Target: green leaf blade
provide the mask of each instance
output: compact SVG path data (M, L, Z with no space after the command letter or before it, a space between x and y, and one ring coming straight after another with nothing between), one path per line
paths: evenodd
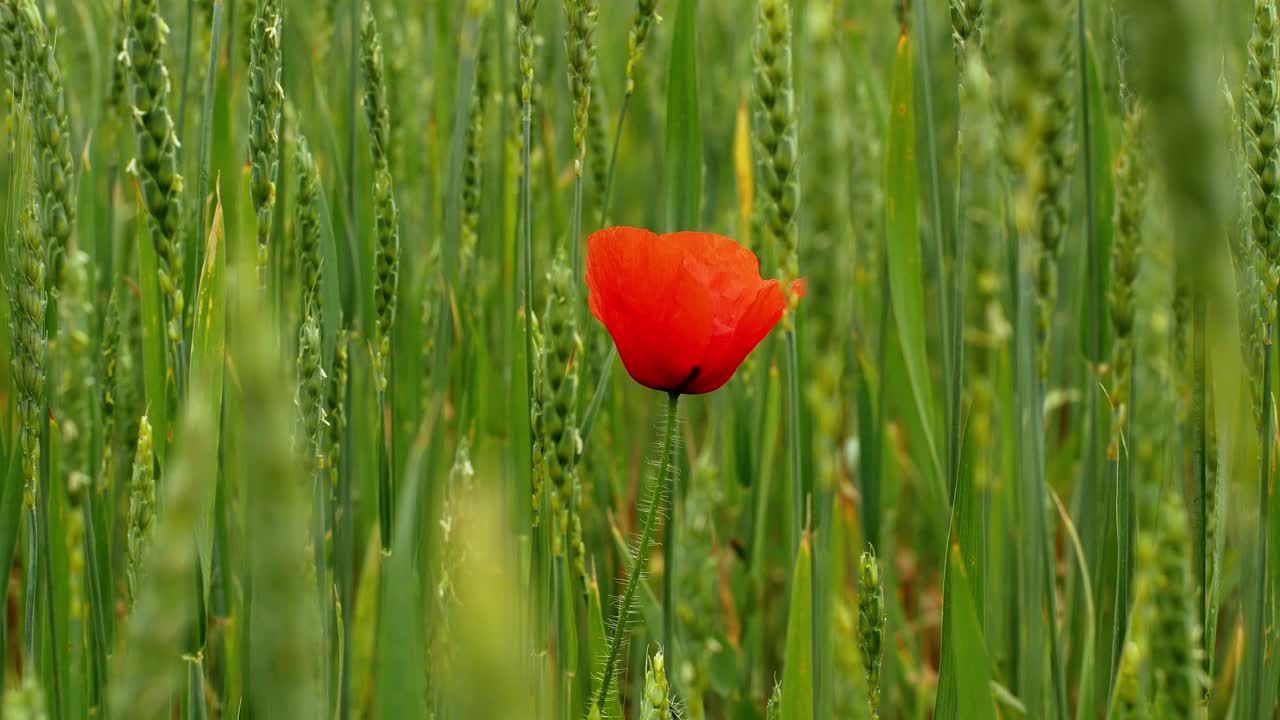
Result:
M886 249L892 310L898 333L905 372L926 448L927 490L939 503L945 503L941 474L941 465L934 428L937 414L929 378L924 312L924 293L919 220L919 191L916 164L916 144L911 56L909 38L903 33L898 43L893 70L885 174L886 202Z
M782 687L783 694L781 720L814 720L813 698L812 633L812 556L810 538L807 534L801 541L791 581L791 593L784 661Z
M703 166L701 123L698 100L696 0L680 0L676 16L670 59L666 123L666 159L663 185L666 192L666 231L696 229L700 219Z

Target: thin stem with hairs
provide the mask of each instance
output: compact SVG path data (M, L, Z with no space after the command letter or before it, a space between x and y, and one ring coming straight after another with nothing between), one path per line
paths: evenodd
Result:
M679 393L672 392L668 396L657 476L653 480L646 506L643 528L639 543L631 563L616 621L608 642L608 651L604 672L594 704L598 707L603 707L619 660L621 644L626 633L629 618L641 577L646 569L665 484L664 479L668 472L675 425L677 420L676 412Z

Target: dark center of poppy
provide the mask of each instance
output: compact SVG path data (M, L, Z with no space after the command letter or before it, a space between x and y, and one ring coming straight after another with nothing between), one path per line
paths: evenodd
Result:
M692 368L689 374L675 389L671 391L674 394L682 394L693 381L700 375L701 368L695 364Z

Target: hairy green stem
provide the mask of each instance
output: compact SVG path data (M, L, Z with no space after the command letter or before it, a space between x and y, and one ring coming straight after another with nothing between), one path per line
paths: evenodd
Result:
M681 503L676 485L678 473L667 473L659 476L658 482L666 485L662 495L669 499L669 506L664 527L663 552L662 639L663 647L669 657L673 658L673 668L676 655L676 595L678 591L675 582L677 558L676 551L680 518L679 512Z
M614 628L609 640L604 673L595 701L596 707L603 707L616 670L623 638L626 633L631 607L647 564L665 484L664 479L668 473L672 442L677 416L678 393L670 393L664 419L664 435L661 446L658 475L653 481L645 512L644 525L637 550L631 564Z

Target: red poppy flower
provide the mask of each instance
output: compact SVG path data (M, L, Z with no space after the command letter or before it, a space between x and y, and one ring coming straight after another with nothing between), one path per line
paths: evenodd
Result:
M588 239L586 279L591 313L606 327L630 376L643 386L671 393L700 394L718 389L732 377L739 365L780 320L787 302L777 279L762 280L756 255L731 239L710 233L684 232L660 235L641 229L617 226L596 232ZM805 292L802 279L792 284L793 293Z

